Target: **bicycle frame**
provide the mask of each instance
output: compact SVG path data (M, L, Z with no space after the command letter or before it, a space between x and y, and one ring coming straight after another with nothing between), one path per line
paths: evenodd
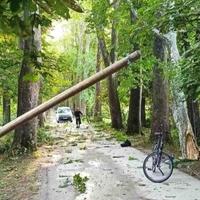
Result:
M158 183L160 183L167 180L171 175L173 171L173 156L171 156L163 152L164 145L164 141L163 140L164 136L161 131L154 134L157 136L155 145L153 147L153 152L148 155L145 159L143 165L143 170L146 177L153 182ZM155 179L154 177L153 173L154 175L155 173ZM160 177L159 179L159 175L160 173ZM149 163L150 165L147 164ZM168 166L167 168L165 167Z
M155 146L154 147L154 152L156 153L156 157L152 158L154 159L152 165L153 165L152 168L153 172L157 171L156 170L156 168L158 168L160 172L164 175L164 174L160 168L160 164L162 156L163 144L163 134L159 132L155 133L155 134L157 137L157 141Z

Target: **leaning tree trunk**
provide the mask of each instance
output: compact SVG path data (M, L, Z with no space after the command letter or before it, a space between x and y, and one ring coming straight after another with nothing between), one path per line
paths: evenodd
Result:
M181 88L180 83L177 76L175 76L173 80L171 82L171 86L173 102L173 109L172 109L175 122L179 132L179 138L182 155L183 159L190 159L194 160L199 158L199 149L197 145L196 139L194 135L190 121L188 115L185 96L183 92L180 88ZM169 41L170 45L170 49L171 59L172 63L174 63L174 67L172 70L178 72L179 68L176 64L180 58L179 52L177 46L177 42L176 38L177 36L176 32L172 31L165 35L165 36Z
M166 141L170 141L169 126L169 114L168 93L168 81L167 81L165 76L164 71L160 63L166 63L167 61L168 54L166 41L164 38L157 34L155 34L154 45L154 54L157 60L157 62L154 66L153 71L153 98L152 96L153 102L152 123L152 133L151 137L153 136L155 132L162 132L164 135Z
M30 12L30 6L29 1L23 1L24 17L24 24L27 31L26 37L22 38L22 45L24 54L18 84L18 106L17 115L19 116L37 106L38 105L39 87L39 77L37 80L33 80L33 77L36 76L35 71L35 66L40 60L38 56L38 52L40 51L41 47L41 36L40 27L34 27L34 21L31 22L31 17L34 16ZM24 148L32 150L36 149L37 135L37 130L38 120L39 119L35 118L20 127L16 129L13 142L13 148Z
M11 100L10 95L9 95L7 90L4 88L3 89L3 125L4 125L9 122L10 122L11 118L11 106L10 108Z
M100 121L102 120L101 105L101 98L100 100L101 94L100 95L101 86L99 81L97 84L96 82L95 98L94 113L94 118L96 121ZM96 72L99 72L101 67L101 54L99 44L97 50L96 65Z

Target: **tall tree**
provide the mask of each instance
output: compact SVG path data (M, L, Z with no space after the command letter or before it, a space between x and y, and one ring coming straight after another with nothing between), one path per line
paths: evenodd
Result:
M21 53L18 48L17 45L16 37L14 35L8 34L5 33L4 35L0 35L0 45L1 43L0 50L0 75L1 73L0 82L0 88L2 92L3 102L3 124L5 124L9 122L11 118L11 114L15 116L15 113L11 113L11 103L15 104L16 100L15 96L17 95L17 91L16 87L17 85L17 77L19 72L20 66Z
M117 39L116 24L116 20L118 19L112 18L111 21L112 28L111 31L111 50L110 54L106 45L105 35L104 28L104 24L100 24L102 20L98 20L99 16L102 16L104 23L107 21L107 16L103 16L102 13L106 11L102 9L110 10L111 6L112 6L115 13L119 2L117 1L113 2L113 4L110 4L110 2L106 1L101 2L99 1L95 4L93 1L93 24L94 22L96 28L98 41L100 46L101 52L105 67L109 66L112 62L115 62L116 56ZM112 127L116 129L120 129L123 127L122 120L121 110L117 89L117 85L116 74L113 75L108 77L108 92L109 104L111 119ZM99 6L103 6L100 10Z
M46 1L20 0L16 2L15 0L12 0L8 2L4 1L0 3L0 6L4 8L3 13L9 20L6 21L7 24L13 26L15 31L19 36L21 40L21 44L23 51L23 58L21 70L19 78L18 91L18 116L31 109L36 106L38 102L39 90L39 76L36 69L40 66L41 58L40 60L41 39L40 24L45 23L46 17L43 21L41 17L40 19L39 10L41 7L42 11L51 14L53 10L54 15L59 15L65 18L69 18L69 11L68 7L79 12L82 12L82 10L78 4L74 0L60 1L54 1L54 2L47 0ZM26 148L32 150L36 148L37 128L37 119L33 119L26 124L21 127L16 129L13 142L13 148ZM10 15L12 17L9 19Z
M176 79L179 76L175 76L173 80L171 82L171 87L173 98L173 114L176 125L179 131L179 138L182 155L183 158L192 159L198 159L199 157L199 150L196 139L194 135L187 111L186 100L185 96L182 90L180 90L180 81ZM175 31L170 31L166 36L166 37L169 41L170 45L170 49L171 61L175 64L172 66L176 66L176 70L174 71L178 71L179 68L175 65L179 60L180 58L179 52L177 46L177 35Z
M130 134L142 134L142 121L145 122L142 120L142 116L144 119L145 113L145 108L143 104L144 103L143 99L144 100L142 89L142 67L141 65L139 70L138 68L139 73L137 72L135 71L131 73L137 73L138 79L140 79L138 83L130 89L130 93L129 108L127 126L127 133ZM131 24L134 24L138 18L136 10L134 7L133 2L132 2L129 0L127 0L127 3L130 9L130 20ZM139 44L138 46L137 41L134 41L133 38L130 37L130 43L133 47L131 48L136 50L139 49ZM138 7L139 2L135 2L135 6Z
M166 40L162 36L157 33L155 33L154 44L154 54L157 60L157 62L154 66L153 73L153 89L152 87L153 93L152 91L153 97L153 103L152 124L152 135L156 132L161 132L163 133L166 140L167 141L171 140L170 139L169 126L169 117L168 88L168 82L166 79L162 65L166 64L168 56L167 45Z
M116 129L120 129L123 127L122 123L121 110L120 106L119 99L117 92L116 80L112 78L114 77L113 76L109 76L108 81L108 90L109 104L111 119L112 127ZM111 64L110 59L110 57L106 46L104 37L102 37L102 32L98 31L97 30L99 44L104 62L104 64L106 67L110 65Z
M38 65L39 59L38 55L41 48L41 35L40 26L37 26L36 21L31 19L31 17L35 18L37 13L31 14L31 1L27 0L23 2L23 19L24 25L23 29L25 29L26 33L21 39L21 43L24 54L23 57L22 66L19 78L18 89L18 104L17 117L37 106L38 105L39 89L39 76L34 81L34 76L36 76L36 65ZM38 119L34 117L34 119L16 129L13 142L13 148L19 148L24 147L32 150L36 149L36 144Z
M195 90L193 86L193 85L189 86L186 92L186 97L188 114L195 136L199 136L200 134L200 122L199 107L199 103L197 99L196 98ZM186 60L188 55L189 56L186 52L191 48L190 39L188 35L188 32L184 31L180 34L181 44L183 44L179 46L181 46L182 54L183 54L186 53L186 55L185 56ZM196 36L195 38L198 43L198 31L196 31Z
M102 118L101 105L102 107L101 102L101 93L100 95L101 89L101 85L99 81L97 84L96 82L95 92L96 90L95 94L95 98L94 113L94 118L96 121L100 121ZM99 72L101 67L101 54L99 45L97 45L97 49L96 64L96 72Z

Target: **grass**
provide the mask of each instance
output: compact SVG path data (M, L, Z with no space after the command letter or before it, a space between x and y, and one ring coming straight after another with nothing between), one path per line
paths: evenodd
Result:
M81 177L79 173L77 175L76 173L73 177L73 185L79 192L84 193L86 190L86 183L89 179L86 175L85 177Z
M128 160L131 160L129 161L134 160L138 160L138 159L131 156L129 156Z
M118 141L122 142L128 139L128 136L124 133L122 131L118 131L114 130L112 133L113 137Z
M38 145L39 146L41 146L43 144L47 144L52 145L54 141L53 137L52 137L50 132L49 129L50 128L43 127L45 128L40 128L38 131L37 139Z
M110 127L110 124L103 122L98 122L97 124L97 122L93 124L93 126L95 130L95 131L100 132L105 131L110 133L110 138L115 138L116 140L122 142L120 141L124 141L128 139L128 136L122 131L118 131Z

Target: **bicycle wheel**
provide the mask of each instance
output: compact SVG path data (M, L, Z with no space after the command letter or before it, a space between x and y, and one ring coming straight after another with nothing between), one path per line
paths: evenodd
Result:
M160 183L166 181L171 175L173 171L173 159L167 154L163 152L162 153L160 156L159 153L155 152L153 152L146 157L143 163L143 171L146 177L151 181L156 183Z

